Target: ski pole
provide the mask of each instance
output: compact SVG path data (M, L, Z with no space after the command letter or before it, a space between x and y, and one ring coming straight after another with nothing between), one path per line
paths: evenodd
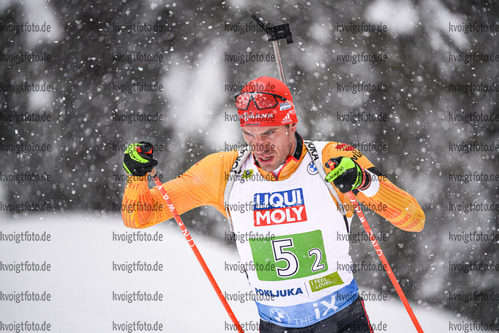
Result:
M276 57L276 60L278 68L279 74L281 81L285 83L286 84L285 74L284 71L280 54L278 42L279 41L275 40L273 41L272 41L274 53Z
M280 80L286 84L285 75L280 55L279 48L278 40L286 38L287 44L293 43L292 36L289 26L289 23L273 26L267 26L254 14L248 11L251 16L262 28L266 32L268 37L268 41L272 41L273 46L274 54L276 58Z
M236 328L239 333L244 333L242 328L229 305L226 300L203 258L193 240L186 227L175 208L171 200L158 177L155 169L153 168L150 174L157 188L164 199L175 220L180 228L184 236L191 248L199 262L215 291Z
M368 236L389 277L398 295L405 307L410 317L418 332L418 333L422 333L423 331L408 301L390 266L380 246L361 209L360 208L355 196L352 192L348 192L348 196Z

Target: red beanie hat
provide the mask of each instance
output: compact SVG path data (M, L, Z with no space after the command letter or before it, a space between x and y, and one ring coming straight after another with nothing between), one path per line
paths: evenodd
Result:
M240 94L236 95L236 109L237 107L241 127L252 126L279 126L298 122L291 94L289 88L281 81L275 78L263 76L248 82L242 89Z

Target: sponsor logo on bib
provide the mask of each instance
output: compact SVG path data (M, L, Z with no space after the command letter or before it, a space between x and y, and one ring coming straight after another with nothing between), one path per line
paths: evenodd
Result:
M302 188L278 192L258 193L254 194L254 226L266 226L290 223L302 222L307 220L307 216L305 208L305 203Z
M283 310L279 308L272 308L270 311L270 317L274 320L280 323L289 323L290 321L289 315Z
M255 291L258 295L265 296L273 298L280 297L296 296L302 294L303 294L303 292L301 288L291 288L279 290L271 290L255 288Z
M311 162L307 165L307 171L310 175L314 175L318 173L317 167L315 165L313 161Z

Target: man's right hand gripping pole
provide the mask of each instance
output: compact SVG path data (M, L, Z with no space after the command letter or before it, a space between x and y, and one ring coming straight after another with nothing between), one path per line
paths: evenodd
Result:
M153 153L154 147L150 142L142 141L137 143L133 143L128 146L125 152L124 157L123 167L126 173L133 176L144 176L152 170L158 163L153 157Z

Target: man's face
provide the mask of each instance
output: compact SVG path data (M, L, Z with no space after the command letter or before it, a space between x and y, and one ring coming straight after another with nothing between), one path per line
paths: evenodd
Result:
M246 127L242 128L243 136L246 142L251 148L257 161L262 169L269 172L276 169L285 162L286 158L294 152L295 146L295 135L297 124L293 123L294 124L271 127Z

